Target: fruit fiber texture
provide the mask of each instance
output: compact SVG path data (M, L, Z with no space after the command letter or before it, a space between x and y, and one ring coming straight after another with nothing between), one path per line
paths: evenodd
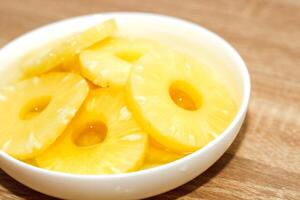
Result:
M63 63L68 61L73 58L83 50L104 39L112 35L116 30L116 24L114 20L108 20L79 33L75 34L62 39L44 46L35 50L24 56L20 63L23 69L25 77L28 77L42 74L54 68Z
M236 105L224 86L207 70L191 58L182 55L170 50L165 51L158 51L150 53L141 58L137 64L132 70L127 88L127 98L130 108L141 125L156 141L173 150L180 152L192 152L206 145L220 134L228 125L232 120L236 112ZM185 103L188 105L180 105L182 99L179 97L179 102L175 102L173 98L177 96L184 96L180 93L183 93L191 99Z
M89 90L87 83L81 76L69 73L51 73L25 80L12 85L4 86L0 88L0 109L1 113L0 118L0 149L19 159L29 159L34 157L43 151L53 143L74 116L87 95Z
M95 84L101 87L123 87L126 83L132 67L142 57L147 53L156 49L161 48L160 46L152 41L141 39L119 38L110 38L103 41L84 51L80 54L81 68L81 74L89 80Z
M143 132L133 118L126 105L123 92L106 89L95 89L90 94L76 116L62 135L54 144L41 155L36 158L36 163L41 167L57 171L81 174L109 174L122 173L136 170L143 164L145 153L147 146L147 134Z

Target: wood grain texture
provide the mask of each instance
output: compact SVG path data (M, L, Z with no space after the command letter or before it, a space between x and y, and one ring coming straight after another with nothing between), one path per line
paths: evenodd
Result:
M15 37L41 25L64 18L92 13L111 11L141 11L152 12L176 16L195 22L219 34L232 44L240 53L248 65L252 81L252 95L248 115L241 131L230 149L210 168L206 172L190 182L170 192L151 198L155 200L176 199L186 200L203 199L288 199L300 200L300 0L218 0L214 1L196 0L154 0L150 1L132 0L91 0L87 1L73 0L66 1L54 0L41 1L37 0L0 0L0 47ZM33 191L17 182L0 170L0 199L15 200L28 199L26 200L53 199Z

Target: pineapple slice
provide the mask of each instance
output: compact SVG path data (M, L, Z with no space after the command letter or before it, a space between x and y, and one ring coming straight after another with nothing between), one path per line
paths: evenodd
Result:
M147 150L146 156L144 164L141 168L143 171L143 169L147 169L155 167L169 163L174 161L185 156L184 154L180 154L175 152L173 152L161 145L156 142L152 139L153 140L149 140L149 146Z
M132 66L136 61L146 53L154 49L158 45L151 41L140 39L113 38L96 45L90 49L80 53L81 67L81 71L84 76L95 84L102 87L115 86L124 86L126 82Z
M104 22L88 29L80 33L75 34L55 42L47 45L39 49L33 51L28 54L22 59L20 64L23 68L25 77L39 75L52 69L64 62L67 62L78 54L83 50L91 46L97 42L102 40L112 35L116 29L116 25L114 20L108 20Z
M50 146L63 131L69 122L73 117L88 94L88 86L85 80L78 75L69 73L50 73L39 77L35 77L31 79L25 80L9 86L5 86L0 89L0 149L19 159L31 159Z
M142 58L133 69L130 76L127 91L127 97L129 106L136 118L155 140L167 147L178 152L191 152L202 147L218 136L229 124L235 115L237 110L237 106L228 92L209 70L204 68L192 59L173 51L169 50L167 51L153 52L146 55Z
M36 163L41 167L56 171L79 174L109 174L122 173L136 170L142 165L147 146L147 135L141 130L132 117L125 104L125 100L123 92L115 91L111 89L104 89L102 88L92 91L76 116L65 131L63 135L48 149L42 154L36 158Z

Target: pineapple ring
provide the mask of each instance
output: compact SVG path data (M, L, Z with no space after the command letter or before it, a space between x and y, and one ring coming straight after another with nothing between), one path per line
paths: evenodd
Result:
M216 80L211 72L201 66L196 62L191 59L170 50L170 51L153 52L146 55L142 58L133 69L129 79L127 90L127 98L129 106L136 118L155 140L161 144L173 150L180 152L190 152L198 149L207 144L216 137L226 128L233 118L236 112L236 106L233 100L225 88ZM184 100L188 96L188 100Z
M0 149L19 159L29 159L34 157L51 145L62 132L73 117L83 102L88 93L88 86L85 80L78 75L67 73L50 73L40 77L36 77L22 81L10 86L5 86L0 89Z
M78 113L64 133L53 145L42 154L36 158L37 165L41 167L56 171L79 174L107 174L122 173L135 170L139 168L143 162L147 146L147 135L140 129L127 109L123 92L115 91L108 89L99 89L92 91Z
M124 86L127 81L133 63L134 63L141 57L146 53L154 49L158 44L154 44L154 42L141 39L137 39L115 38L110 39L102 42L91 49L84 51L80 53L81 67L81 71L83 75L89 80L95 84L101 87L116 86Z
M104 39L110 36L115 32L116 28L116 24L114 20L108 20L79 33L75 34L57 41L39 49L35 50L24 56L20 64L23 68L25 76L26 77L38 75L47 72L56 67L60 64L68 61L73 58L79 53L83 50Z

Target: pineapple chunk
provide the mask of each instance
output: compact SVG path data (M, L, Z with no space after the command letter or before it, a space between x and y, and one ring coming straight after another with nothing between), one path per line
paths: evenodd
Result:
M31 159L49 147L63 131L69 122L73 117L88 94L88 86L85 80L78 75L69 73L50 73L39 77L35 77L31 79L25 80L9 86L3 86L0 90L0 148L9 154L19 159Z
M39 75L52 69L64 62L68 62L70 60L78 54L83 50L104 39L112 35L116 29L116 25L114 20L108 20L104 22L88 29L80 33L75 34L55 42L49 44L44 47L35 50L26 55L21 61L20 65L22 66L24 71L25 77Z
M168 148L180 152L192 152L202 147L207 144L215 138L229 125L236 113L237 107L235 103L225 87L217 80L212 72L200 65L192 59L173 51L169 50L167 51L153 52L148 54L141 58L131 72L127 89L127 97L129 106L136 118L154 139Z
M154 49L158 45L153 42L147 40L139 39L112 38L94 46L90 49L80 53L81 67L81 71L84 76L89 80L95 84L102 87L115 86L124 86L127 80L133 63L134 63L141 57L148 52Z
M52 170L70 173L81 174L111 174L122 173L136 170L142 165L146 151L147 145L147 135L141 130L132 117L125 104L125 100L123 92L100 88L92 91L76 116L65 131L63 135L48 149L42 154L35 159L38 166Z

